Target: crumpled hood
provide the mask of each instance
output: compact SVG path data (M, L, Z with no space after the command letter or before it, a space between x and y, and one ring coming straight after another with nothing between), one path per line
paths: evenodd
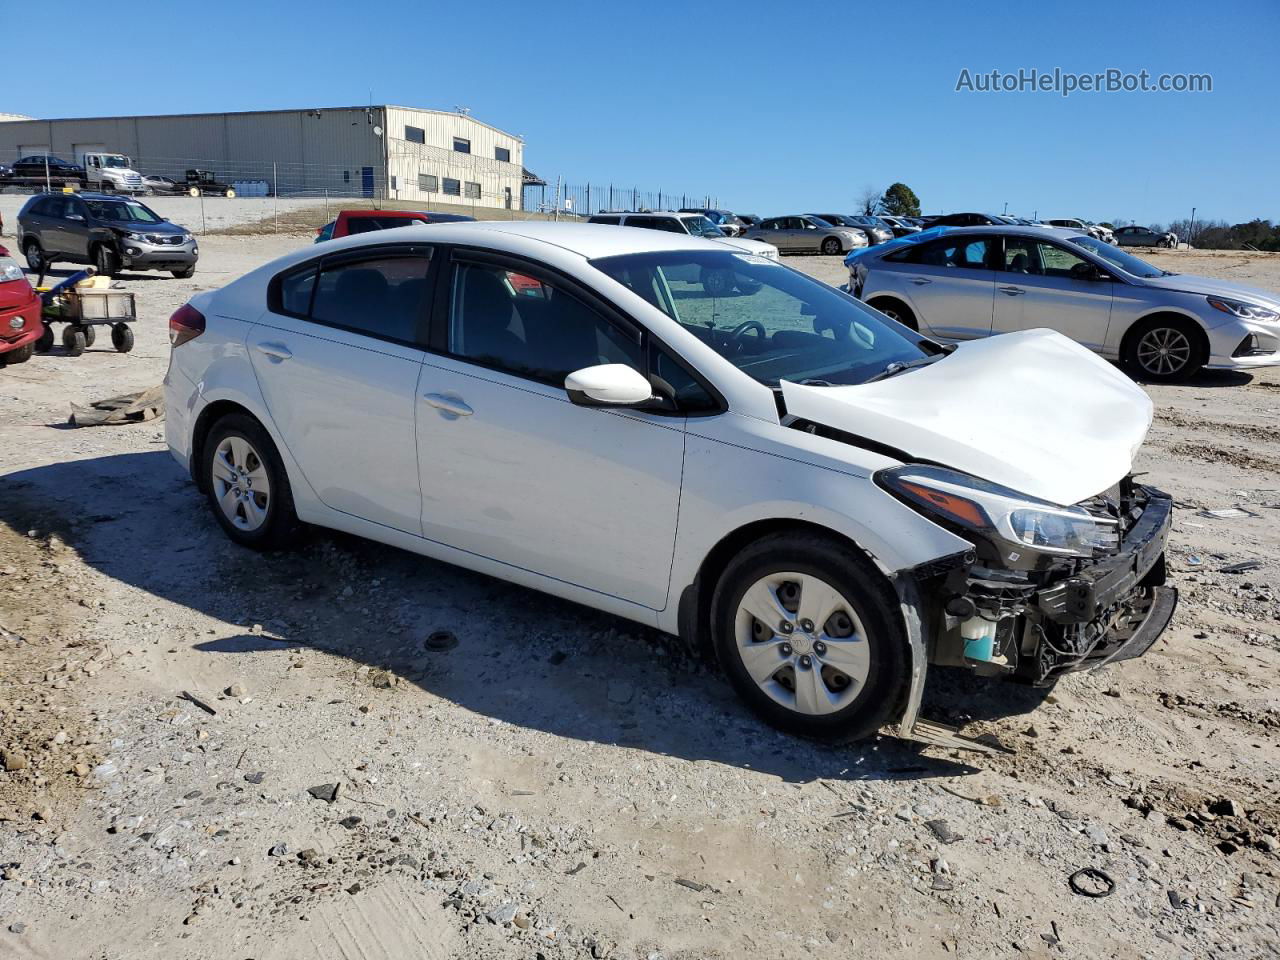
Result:
M1039 329L1006 334L962 344L954 353L927 366L870 384L828 387L781 383L787 413L901 450L914 459L938 463L1059 505L1073 504L1105 491L1127 474L1152 422L1153 407L1148 395L1111 364L1054 331Z
M1146 285L1181 292L1204 295L1211 295L1269 305L1275 307L1280 305L1280 298L1275 293L1258 288L1202 276L1181 274L1151 278L1142 278L1141 282Z

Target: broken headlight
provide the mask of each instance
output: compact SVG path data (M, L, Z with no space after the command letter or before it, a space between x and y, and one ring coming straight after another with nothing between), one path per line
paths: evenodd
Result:
M1042 553L1060 556L1093 557L1096 551L1114 547L1117 541L1116 521L1095 517L1081 507L1056 505L954 470L926 465L905 465L878 472L876 478L885 487L912 506L986 537L992 537Z

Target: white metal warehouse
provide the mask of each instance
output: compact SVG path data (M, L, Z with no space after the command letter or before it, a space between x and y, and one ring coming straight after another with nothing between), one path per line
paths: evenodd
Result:
M26 155L50 153L72 160L85 152L117 152L130 156L139 172L184 179L187 168L210 170L218 180L240 184L244 194L275 191L282 195L367 196L407 201L442 202L518 210L521 200L523 141L464 113L387 105L294 110L62 119L15 119L0 124L0 162L10 162Z

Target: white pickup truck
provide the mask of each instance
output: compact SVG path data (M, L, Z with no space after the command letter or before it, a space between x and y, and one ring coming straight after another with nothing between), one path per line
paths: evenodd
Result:
M123 154L106 152L85 152L77 154L77 160L85 168L87 189L105 192L140 194L145 192L142 175L132 168L131 158Z

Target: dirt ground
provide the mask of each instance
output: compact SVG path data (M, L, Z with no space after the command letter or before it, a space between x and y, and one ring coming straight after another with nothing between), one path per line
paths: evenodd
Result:
M56 351L0 373L0 957L64 960L480 958L995 957L1274 957L1280 937L1280 693L1280 370L1151 388L1157 419L1137 467L1178 498L1170 565L1183 599L1171 630L1144 659L1065 679L1050 694L936 672L925 713L994 736L1013 752L992 757L910 748L890 739L830 750L764 728L738 704L726 683L665 637L623 621L392 549L321 532L290 556L257 556L230 545L164 447L162 423L69 429L69 406L158 383L167 364L166 317L189 297L311 240L308 235L205 236L195 278L126 274L140 305L136 350L119 356L103 340L77 360ZM1151 256L1161 266L1280 288L1280 256L1178 252ZM1100 899L1073 893L1067 878L1086 866L1106 872L1115 891ZM839 283L839 259L793 258L791 264ZM452 631L457 644L425 642L437 630Z

